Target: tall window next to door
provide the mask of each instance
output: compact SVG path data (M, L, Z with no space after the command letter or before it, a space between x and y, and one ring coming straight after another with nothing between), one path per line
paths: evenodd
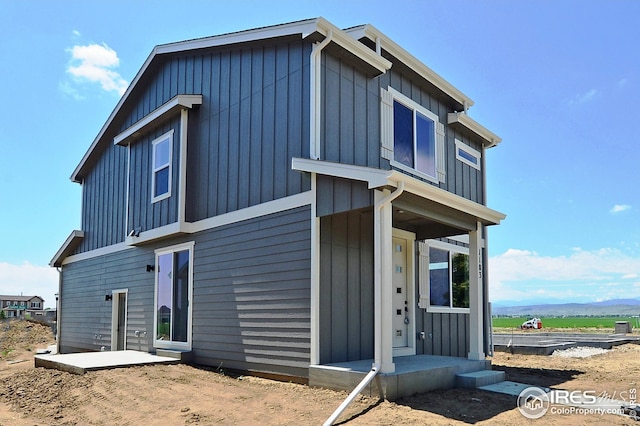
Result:
M172 158L173 130L155 139L152 143L153 148L152 169L152 202L156 202L166 198L170 197L171 193Z
M156 251L156 261L155 270L156 274L155 321L155 347L182 347L190 345L191 311L190 303L192 288L192 263L193 243L188 243Z

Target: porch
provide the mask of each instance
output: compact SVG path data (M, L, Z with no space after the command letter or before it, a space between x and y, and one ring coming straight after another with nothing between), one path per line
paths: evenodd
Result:
M465 358L429 355L394 357L395 371L391 373L379 373L369 385L360 393L368 395L377 395L393 402L401 397L436 390L456 387L456 375L460 374L487 370L491 369L491 362L487 360L472 360ZM312 365L309 369L309 386L338 390L352 391L362 380L371 369L374 359L318 365Z

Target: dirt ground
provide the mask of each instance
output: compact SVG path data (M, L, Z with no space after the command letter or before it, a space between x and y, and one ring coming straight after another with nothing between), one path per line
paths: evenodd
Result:
M178 425L182 424L303 425L321 425L348 394L333 391L245 376L235 377L209 369L183 365L159 365L90 372L83 376L33 367L33 358L36 348L43 348L54 342L49 327L23 321L14 321L9 324L0 321L0 425L128 425L149 424ZM638 421L615 415L547 414L538 421L528 420L517 411L515 398L478 390L451 389L411 396L393 403L373 397L359 397L338 420L338 424L369 425L433 424L438 425L478 424L518 425L530 423L640 425ZM492 360L494 368L506 371L508 380L540 386L571 390L589 390L621 399L640 389L640 345L624 345L604 354L582 359L547 356L530 356L499 353Z

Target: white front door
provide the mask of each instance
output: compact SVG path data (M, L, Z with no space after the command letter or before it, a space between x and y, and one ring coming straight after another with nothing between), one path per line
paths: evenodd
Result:
M112 290L112 318L111 341L111 351L126 350L127 315L127 300L128 290L126 289Z
M414 272L413 263L415 234L405 231L394 229L392 241L393 245L392 252L392 324L393 356L415 355L415 317Z

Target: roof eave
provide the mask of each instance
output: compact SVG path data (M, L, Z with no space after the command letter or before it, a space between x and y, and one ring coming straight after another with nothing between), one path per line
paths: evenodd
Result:
M392 40L379 30L370 24L366 24L343 30L357 40L361 39L365 37L376 43L379 41L381 48L385 50L415 71L418 74L456 102L461 108L465 110L474 105L474 101L463 93L442 77Z

